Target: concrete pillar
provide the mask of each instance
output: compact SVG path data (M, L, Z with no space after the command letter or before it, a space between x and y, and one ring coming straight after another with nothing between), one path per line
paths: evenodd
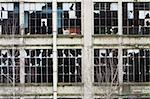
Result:
M57 86L58 80L57 76L58 78L57 73L58 73L57 70L57 0L53 0L52 7L52 11L53 9L52 13L53 23L52 21L53 27L53 99L57 99Z
M123 64L122 57L122 36L120 35L124 34L121 32L123 32L122 25L122 0L119 0L118 3L118 31L120 36L119 37L119 53L118 51L119 55L119 65L118 63L119 67L119 83L123 83L123 69L122 62Z
M93 25L93 5L92 0L82 0L81 8L82 10L82 33L84 36L83 41L84 45L83 52L83 59L82 74L83 72L82 80L84 84L84 89L83 87L84 94L83 99L93 99L93 85L92 87L93 79L93 75L92 75L94 71L93 69L93 65L92 58L93 57L92 52L93 51L92 46L92 41Z
M24 2L22 1L20 1L20 9L19 7L20 13L19 17L20 21L19 19L20 23L19 22L20 25L20 32L22 36L24 33Z
M118 53L119 57L118 55L119 62L118 60L119 64L118 62L118 72L119 76L118 74L120 87L119 94L122 94L122 90L123 78L123 62L122 55L123 57L122 53L123 55L122 48L122 33L123 35L122 22L123 22L122 19L122 0L118 0L118 32L120 36L119 37L119 44ZM121 99L120 97L119 99Z
M24 64L25 66L24 58L25 58L23 54L24 52L24 48L23 47L24 43L23 38L20 38L20 44L22 47L20 50L20 83L23 84L25 83L25 74L24 76L25 72L24 74L25 70L25 68ZM20 32L22 36L24 33L24 3L22 0L20 3L20 10L19 8L20 12L19 18L20 20Z

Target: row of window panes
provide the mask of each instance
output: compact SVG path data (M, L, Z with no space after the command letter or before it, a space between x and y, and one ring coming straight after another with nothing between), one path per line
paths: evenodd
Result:
M20 65L22 61L19 59L22 57L24 57L25 70L25 83L49 83L53 81L53 66L52 68L53 63L52 58L53 58L51 49L26 49L21 51L21 52L18 50L12 50L2 49L4 50L0 50L0 83L10 83L12 82L13 72L12 67L13 69L13 62L15 66L15 75L16 83L19 83L20 77ZM82 54L81 49L59 49L58 52L58 77L59 77L58 81L61 82L81 82L81 61L82 57L81 56ZM12 54L13 53L15 54Z
M80 12L81 8L81 4L79 3L58 3L58 13L57 11L58 15L57 14L58 22L58 33L61 34L67 34L74 33L81 34L80 31L81 31L80 26L81 28L81 18L80 20L81 13ZM25 29L25 33L28 34L50 34L52 33L52 16L50 16L51 20L47 20L47 17L40 16L39 13L40 13L38 10L38 18L41 18L38 20L36 20L36 16L31 17L27 18L26 16L25 24L26 28ZM52 4L50 8L46 10L48 12L45 12L46 7L44 10L42 6L41 16L42 15L47 13L52 14ZM31 24L29 21L31 20L32 23L33 17L34 17L36 21L35 24ZM34 13L37 13L37 11L34 11L30 14ZM41 25L36 25L36 23L41 23ZM46 24L50 21L51 22L50 24ZM30 9L27 10L30 12ZM76 25L80 24L79 25L79 26ZM30 28L31 27L33 28Z
M125 34L138 35L136 34L146 35L150 34L149 30L150 24L150 15L149 11L150 11L149 3L147 2L139 2L133 3L127 2L129 3L123 3L123 34ZM24 21L25 29L25 34L51 34L52 32L52 3L26 3L24 4L25 8L25 17ZM98 2L94 3L94 19L100 20L94 22L94 33L97 34L117 34L118 28L118 4L114 2L110 3L107 3ZM81 3L77 2L71 2L66 3L58 3L58 17L57 15L58 21L58 33L61 34L68 34L72 33L81 34ZM1 34L19 34L19 3L0 3L1 10L0 17L1 17L0 30ZM110 28L103 30L105 29L97 28L103 26L97 23L98 21L106 27L110 27ZM15 21L11 22L10 21L10 17ZM76 24L72 24L71 26L71 20L74 23L78 23ZM106 23L108 19L108 22L112 22L112 24ZM4 28L6 27L11 27L8 29ZM12 12L13 16L9 14ZM111 32L112 33L107 33L107 31ZM34 21L34 24L32 24L32 21ZM65 21L67 21L68 20L67 24ZM33 18L35 18L35 22ZM17 15L18 17L15 16Z
M51 98L40 98L37 96L30 96L35 98L28 98L30 97L26 98L26 97L23 99L53 99ZM81 98L57 98L60 99L83 99ZM14 97L14 96L10 96L10 97L11 98L8 98L0 98L1 99L15 99L13 98L12 98L11 97ZM16 99L22 99L20 98L16 97L15 98ZM8 97L8 96L7 95L7 97Z
M39 98L23 98L26 99L53 99L51 98L40 98L37 96L34 96ZM57 98L60 99L83 99L81 98ZM137 99L137 98L133 98L131 95L132 98L122 98L125 99ZM12 98L0 98L1 99L14 99ZM107 99L105 98L93 98L96 99ZM138 98L139 99L150 99L148 98ZM114 99L119 99L117 98L111 98ZM14 98L17 99L21 99L19 98ZM13 97L13 96L12 95L12 97Z
M134 96L130 96L133 98L124 98L122 99L150 99L148 98L140 98L142 97L139 98L137 95L137 98L134 98ZM97 99L108 99L106 98L94 98ZM118 98L111 98L114 99L120 99Z
M150 50L148 49L124 49L123 52L123 81L126 82L149 82L150 80ZM95 49L94 52L94 81L97 82L109 82L113 79L114 81L112 82L117 82L118 80L117 75L118 77L118 70L117 72L118 62L118 53L117 49Z
M24 98L24 99L52 99L52 98ZM58 98L58 99L82 99L82 98ZM133 98L133 97L135 97L134 95L133 97L131 96L132 98L123 98L123 99L137 99L137 98ZM0 98L0 99L13 99L13 98ZM106 99L106 98L94 98L94 99ZM140 98L140 99L149 99L149 98ZM118 98L112 98L112 99L118 99ZM20 99L20 98L15 98L15 99ZM37 97L36 95L35 97ZM13 97L13 96L12 96ZM139 98L138 99L139 99Z
M48 82L46 83L52 82L53 67L52 66L53 62L52 61L52 50L48 49L39 49L31 50L27 49L23 51L22 50L22 54L25 59L25 82L28 83L37 83ZM124 82L149 82L150 80L150 50L148 49L124 49L123 52L123 78ZM58 81L61 82L81 82L82 73L81 72L82 58L82 54L81 49L59 49L58 52ZM94 49L94 81L97 82L110 82L113 78L115 82L116 81L118 80L118 73L117 69L118 65L118 50L116 49ZM11 50L2 49L4 50L0 50L0 64L1 77L0 82L3 83L9 82L12 77L13 73L13 63L15 66L15 74L16 82L19 83L20 75L20 52L19 50Z
M24 20L25 34L29 35L30 34L51 34L52 32L52 3L24 3ZM75 33L80 34L81 34L81 18L80 20L81 14L81 3L77 2L75 3L59 3L58 6L59 11L58 12L58 28L59 34ZM9 35L10 34L19 34L19 24L17 24L13 23L16 22L19 23L19 18L13 16L8 14L11 13L13 13L18 15L18 17L19 17L19 3L14 3L8 4L10 3L3 3L5 4L0 5L1 11L0 15L2 23L1 21L0 26L0 33ZM67 21L68 18L68 22L70 19L70 25L64 24L65 20ZM12 22L10 22L10 17L14 20L16 21ZM10 27L10 29L6 29L5 27ZM76 24L80 26L76 26L74 23L78 23ZM63 19L66 16L67 19ZM72 21L73 23L71 26ZM12 9L12 11L9 10ZM70 17L67 17L68 16ZM76 21L77 19L77 22ZM5 21L7 22L4 22ZM14 31L11 31L12 30Z
M123 2L123 34L132 35L148 35L150 34L149 30L150 24L150 9L149 2L135 2L137 3L129 2ZM105 28L109 27L111 28L107 30L108 29L103 29L99 28L103 25L99 25L99 27L96 21L96 24L94 21L94 33L97 34L117 34L117 32L115 33L113 29L114 27L114 25L113 24L109 24L112 26L110 26L106 23L102 22L104 20L100 20L103 18L107 19L114 18L109 16L111 16L111 13L116 13L117 16L118 12L118 7L117 3L108 3L96 2L98 3L94 3L94 19L99 19L100 23L103 24L101 23L105 24ZM106 32L108 31L112 32L110 33ZM101 14L102 12L106 14ZM116 22L118 23L118 19Z

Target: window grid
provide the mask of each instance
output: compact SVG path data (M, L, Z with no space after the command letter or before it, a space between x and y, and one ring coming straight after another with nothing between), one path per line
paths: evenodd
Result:
M148 2L123 2L123 34L131 35L135 35L139 34L144 35L149 35L150 27L150 3ZM24 13L25 17L25 34L51 34L52 32L52 3L24 3L25 9ZM94 5L94 34L117 34L118 30L118 14L117 16L118 10L118 4L114 2L95 2ZM62 3L58 2L58 8L57 6L58 16L58 30L59 34L77 33L80 34L81 30L81 3L79 2L64 2ZM15 2L16 3L0 3L0 8L1 6L0 13L1 11L0 16L2 21L0 24L0 30L1 34L20 34L19 31L19 3ZM69 7L66 6L68 5Z
M41 98L37 96L32 96L35 98L28 98L30 97L26 98L26 97L23 99L53 99L51 98ZM57 98L60 99L83 99L81 98ZM12 98L0 98L1 99L14 99ZM15 97L15 99L21 99L16 97ZM11 97L13 97L12 95Z
M150 80L150 49L124 49L123 52L123 81L126 82L149 82Z
M52 34L52 3L24 3L25 8L24 10L25 20L24 18L25 26L25 34L29 35L32 34Z
M118 50L116 49L94 49L94 82L106 83L111 82L117 82L118 80L118 71L117 67L118 63Z
M138 2L134 3L129 2L127 3L123 3L123 34L132 35L148 35L150 34L149 30L150 32L150 3L148 2Z
M0 3L0 21L1 19L0 26L0 34L10 35L14 34L12 35L20 34L19 31L19 3L15 2L17 3Z
M58 49L58 82L70 83L77 82L81 82L81 63L82 65L81 61L82 57L81 56L82 52L81 54L81 49Z
M106 98L94 98L97 99L108 99ZM117 98L111 98L114 99L119 99Z
M79 2L68 2L60 3L59 1L57 8L57 15L58 25L57 23L58 27L58 34L63 34L67 35L72 34L81 34L81 3Z
M9 97L13 97L13 98L1 98L0 99L14 99L14 98L15 97L11 96ZM16 99L21 99L16 97L15 98ZM8 96L7 95L7 97L8 97Z
M26 72L25 79L25 83L52 83L53 79L53 72L52 63L53 65L52 58L52 50L50 49L36 49L30 50L32 49L26 49L25 52L26 55L25 60L25 74Z
M94 15L94 34L117 34L118 32L118 4L113 2L114 3L107 3L98 2L94 3L94 13L93 11Z
M15 78L15 83L20 83L20 60L19 55L20 57L20 52L17 50L12 51L12 49L1 49L0 52L0 83L7 83L5 84L12 83L13 81L13 67L15 70L15 74L14 72Z

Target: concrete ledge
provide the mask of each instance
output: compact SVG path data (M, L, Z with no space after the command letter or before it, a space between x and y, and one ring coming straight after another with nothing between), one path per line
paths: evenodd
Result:
M37 36L33 35L29 35L31 36L13 36L15 37L9 36L1 36L0 39L0 45L3 46L10 46L14 45L19 46L26 46L30 45L28 46L32 45L30 46L41 45L52 45L53 41L52 35L35 35ZM62 35L58 36L57 41L58 46L61 45L83 45L82 37L81 35L72 37L64 36L63 35L61 36Z

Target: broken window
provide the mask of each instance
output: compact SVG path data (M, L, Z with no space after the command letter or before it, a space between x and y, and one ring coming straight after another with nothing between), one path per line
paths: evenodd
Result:
M57 8L57 24L58 34L62 34L66 35L73 34L81 34L81 3L79 2L70 2L68 3L58 3Z
M25 61L25 83L52 83L53 79L53 75L52 77L53 72L52 63L53 65L52 58L52 50L50 49L25 49L23 55L24 53Z
M6 98L5 97L1 98L0 99L12 99L14 98L17 99L21 99L16 96L15 97L13 96L9 96L9 98L8 97L7 95ZM12 97L13 97L13 98L12 98Z
M98 82L102 83L107 82L117 82L118 80L118 71L117 67L118 63L118 50L116 49L94 49L94 82Z
M19 50L5 49L1 49L0 52L0 83L12 83L13 81L13 75L15 75L15 83L19 83L20 81L20 57L19 59L20 54ZM13 68L15 72L13 74Z
M25 99L53 99L51 98L41 98L37 96L34 96L34 98L23 98ZM81 98L56 98L59 99L83 99ZM35 98L35 97L36 97L37 98ZM0 99L1 99L1 98L0 97ZM10 98L9 97L9 99L10 99Z
M123 98L123 99L137 99L138 98L138 96L136 98L133 98L133 97L135 97L135 96L130 96L129 98ZM141 96L140 99L149 99L149 98L142 98ZM131 98L132 97L132 98Z
M82 54L81 49L58 49L58 82L63 82L67 83L74 82L81 82L81 63L82 65L81 61L82 57L81 56Z
M25 34L29 35L32 34L52 34L52 3L24 3L24 22L25 30Z
M123 52L123 81L126 82L149 82L150 80L150 49L124 49Z
M33 98L27 97L27 98L24 96L24 99L52 99L52 98L46 98L46 96L45 97L43 96L41 98L40 96L32 96ZM82 98L58 98L58 99L82 99ZM0 99L13 99L13 98L0 98ZM15 99L20 99L20 98L18 98L16 95ZM10 96L10 97L14 97L14 96ZM7 95L6 97L8 97ZM44 97L44 98L43 97Z
M93 11L94 15L94 34L117 34L118 32L118 4L116 3L111 3L97 2L95 3L94 4L94 13Z
M94 98L97 99L108 99L106 98ZM119 99L117 98L111 98L114 99Z
M150 3L148 2L139 2L133 3L134 2L130 3L123 3L123 34L136 35L148 35L150 34L149 30L150 32L150 5L149 7Z
M60 99L83 99L81 98L57 98Z
M19 3L15 2L16 3L0 3L0 34L10 35L14 35L19 34Z

